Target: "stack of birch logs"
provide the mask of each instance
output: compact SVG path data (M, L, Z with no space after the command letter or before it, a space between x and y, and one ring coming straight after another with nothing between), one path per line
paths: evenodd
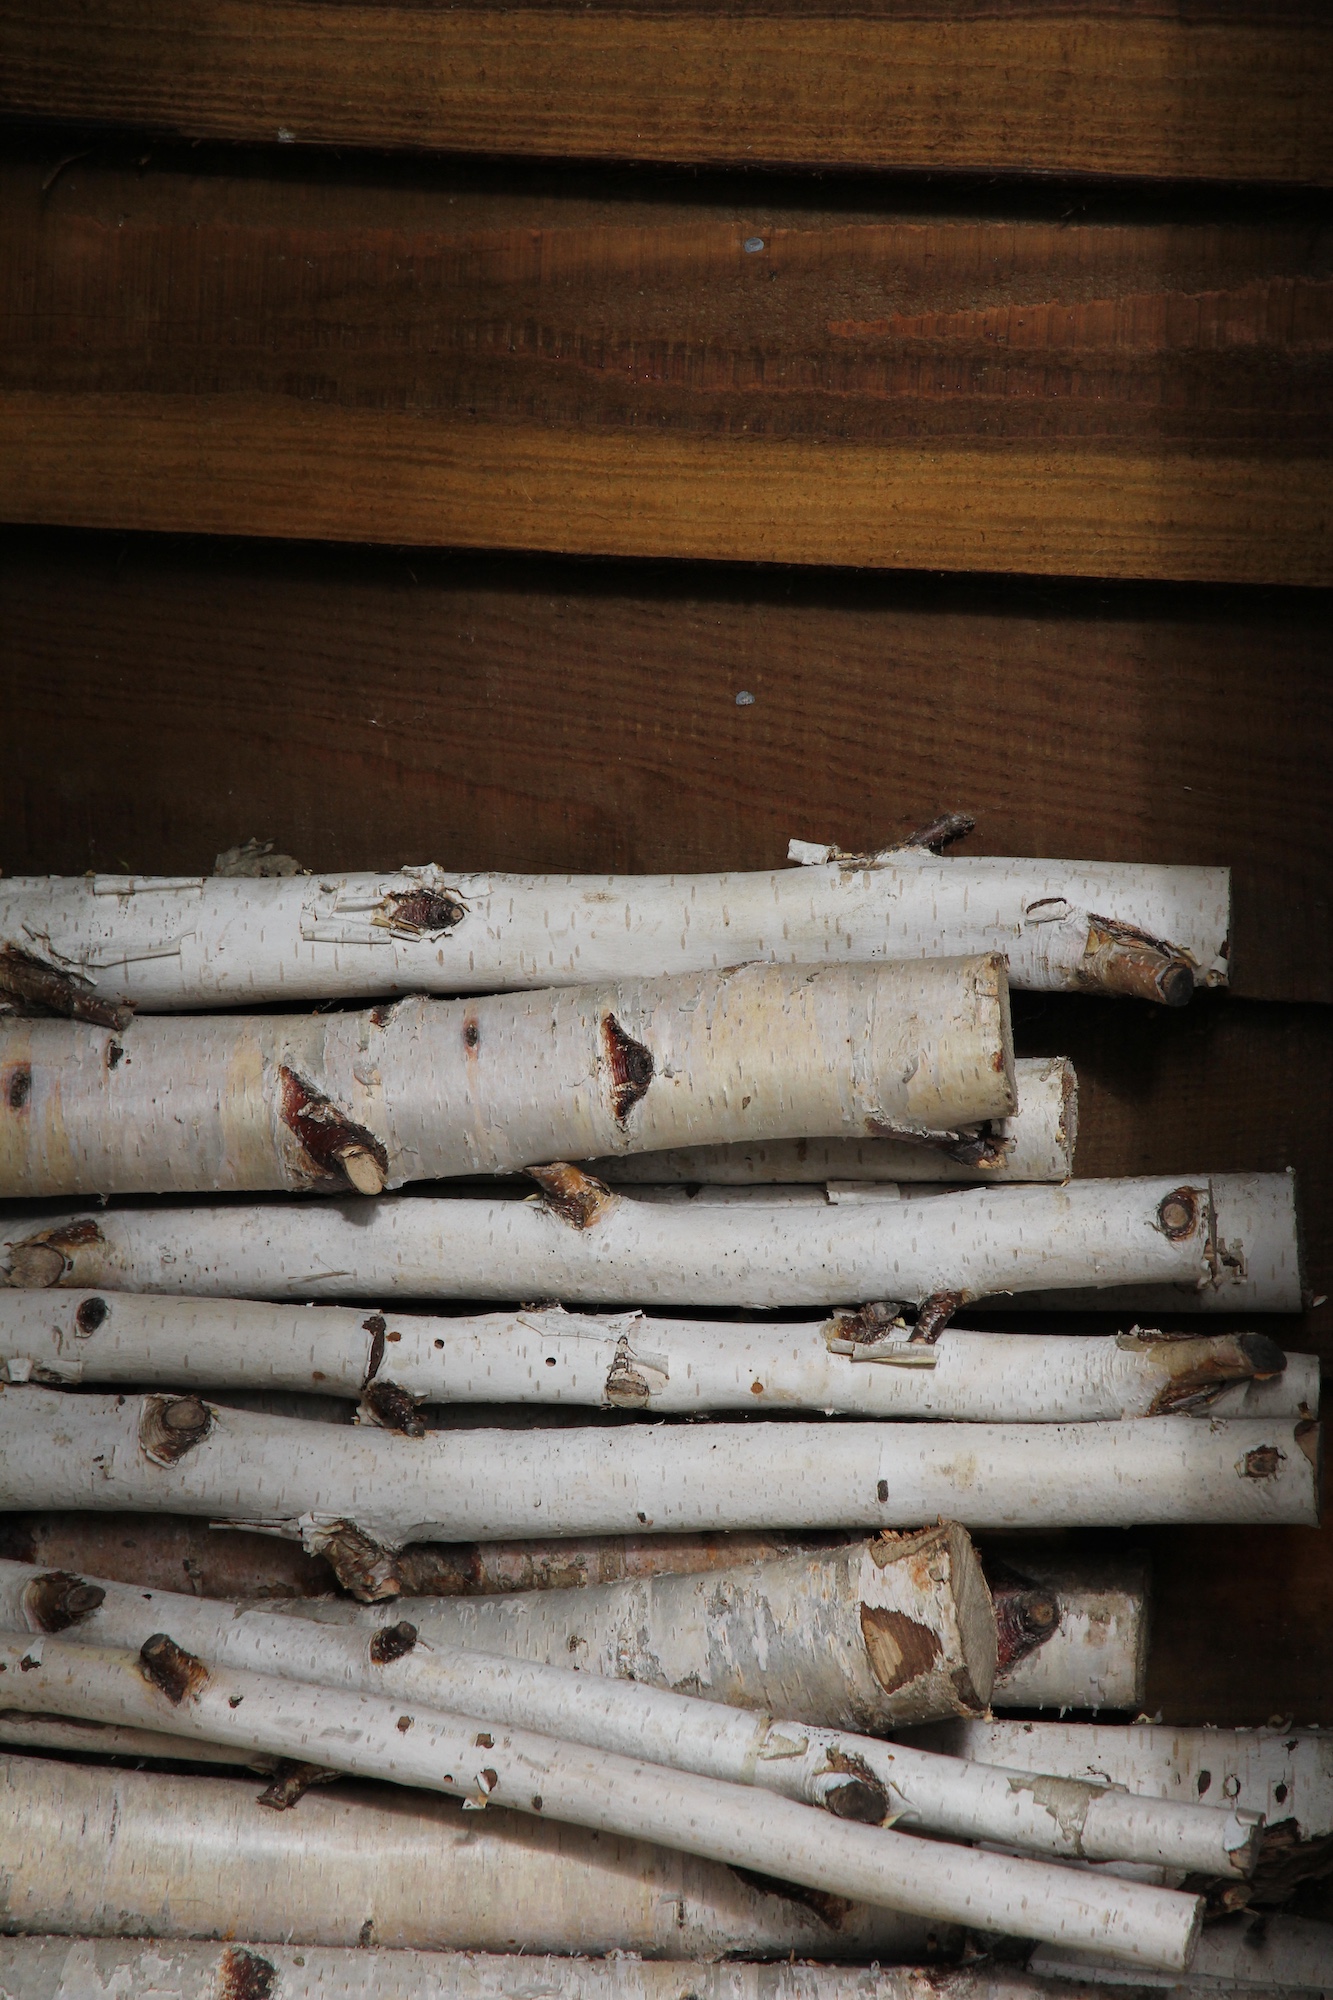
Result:
M948 857L956 820L873 856L796 843L777 873L664 878L246 875L0 881L0 1508L2 1992L182 1996L559 1996L559 2000L903 2000L922 1994L1021 1996L1195 1972L1210 1992L1322 1984L1325 1944L1295 1918L1251 1936L1247 1907L1326 1862L1333 1836L1333 1745L1311 1732L1190 1730L1034 1717L1142 1707L1148 1612L1145 1565L1066 1532L1154 1523L1307 1523L1317 1518L1318 1366L1257 1329L1302 1302L1291 1177L1206 1171L1116 1182L1072 1179L1078 1090L1067 1060L1014 1060L1008 987L1114 993L1175 1007L1227 979L1227 871ZM1043 1314L1086 1307L1123 1315L1120 1334L1043 1333ZM1030 1331L970 1331L969 1308L997 1301L1031 1316Z

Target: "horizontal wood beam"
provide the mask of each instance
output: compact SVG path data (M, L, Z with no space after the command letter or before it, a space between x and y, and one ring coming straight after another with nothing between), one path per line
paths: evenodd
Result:
M853 12L791 0L691 1L595 0L595 5L339 4L334 0L30 0L0 3L0 108L124 124L198 137L646 161L1081 174L1326 183L1333 178L1333 28L1319 5L1203 0L1186 10L1133 0L927 0L867 0Z
M107 148L68 164L30 147L0 168L0 514L43 523L755 561L1306 584L1333 582L1333 528L1326 502L1333 419L1333 265L1328 234L1303 215L1264 221L980 217L946 205L900 212L756 203L753 188L535 180L424 167L403 173L189 152L131 165Z

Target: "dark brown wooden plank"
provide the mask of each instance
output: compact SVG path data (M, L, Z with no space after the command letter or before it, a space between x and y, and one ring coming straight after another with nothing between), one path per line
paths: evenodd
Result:
M141 540L31 531L0 545L0 671L6 727L6 781L0 788L0 867L22 870L195 870L253 832L319 868L392 865L433 856L465 869L679 869L778 865L792 834L864 851L960 806L979 814L974 851L1231 865L1235 992L1252 997L1333 1000L1329 671L1333 641L1326 601L1298 594L887 579L572 563Z
M1333 38L1326 10L1310 4L1273 7L1249 0L1196 0L1187 8L1130 0L863 0L854 13L787 0L742 0L738 5L600 0L595 5L345 4L322 0L5 0L0 6L0 106L25 112L123 122L195 136L442 148L450 151L724 163L1028 171L1317 182L1333 179L1333 136L1326 110L1333 80Z
M978 214L933 192L893 213L716 185L506 179L446 170L176 154L135 166L104 150L49 179L58 154L14 150L0 178L0 514L31 521L646 555L1310 584L1333 580L1327 481L1333 429L1333 236L1304 210L1268 218L1165 217L1153 206L1064 221L1044 194L1027 218Z

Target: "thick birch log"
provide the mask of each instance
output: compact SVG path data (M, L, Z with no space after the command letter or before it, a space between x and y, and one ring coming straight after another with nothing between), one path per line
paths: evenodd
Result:
M894 1138L793 1139L700 1146L594 1159L587 1171L612 1185L695 1183L718 1186L927 1182L1064 1181L1072 1175L1077 1134L1077 1080L1073 1065L1066 1057L1017 1059L1014 1065L1017 1110L987 1127L985 1135L934 1145Z
M557 1307L454 1318L121 1293L61 1293L0 1289L0 1361L10 1382L129 1384L204 1391L301 1392L359 1400L362 1417L394 1427L412 1419L406 1404L527 1404L637 1409L684 1414L780 1408L880 1416L1034 1422L1211 1413L1230 1389L1243 1391L1239 1414L1308 1416L1318 1409L1318 1357L1288 1356L1268 1336L1253 1333L1185 1339L1143 1332L1104 1337L945 1331L934 1344L911 1343L906 1325L871 1313L780 1325L569 1314ZM1252 1413L1242 1397L1250 1385L1267 1392Z
M1002 1708L1074 1710L1119 1709L1140 1712L1146 1699L1149 1628L1149 1586L1147 1562L1135 1555L1060 1555L1026 1546L1005 1551L1001 1567L988 1551L987 1571L992 1587L1000 1636L999 1663L992 1704ZM1033 1600L1048 1602L1056 1617L1048 1629L1034 1631Z
M0 1118L0 1195L287 1189L374 1193L417 1179L512 1170L551 1160L736 1139L899 1133L977 1148L970 1126L1009 1115L1016 1106L1006 973L998 957L812 968L756 965L673 978L452 1001L414 997L363 1013L145 1019L114 1031L74 1022L0 1020L0 1068L9 1114Z
M633 1838L646 1838L827 1894L850 1896L936 1920L1001 1931L1020 1923L1027 1935L1169 1969L1186 1969L1196 1944L1203 1902L1145 1885L1096 1878L1044 1862L982 1853L839 1819L787 1799L490 1722L433 1709L404 1714L399 1701L203 1661L160 1633L137 1651L85 1645L43 1636L0 1635L0 1671L7 1669L6 1699L32 1711L69 1714L236 1746L412 1787L451 1793L479 1807L495 1804Z
M20 1932L173 1937L282 1937L293 1945L374 1946L535 1953L641 1952L651 1957L741 1955L930 1962L957 1948L957 1933L894 1912L748 1880L729 1867L668 1849L493 1808L479 1815L442 1796L360 1785L313 1791L300 1801L299 1839L285 1817L257 1804L254 1780L107 1771L20 1757L0 1758L0 1905L6 1927Z
M944 1517L974 1528L1039 1528L1231 1521L1309 1524L1318 1519L1319 1426L1308 1421L1234 1419L1202 1424L1188 1417L1081 1425L753 1423L448 1432L416 1437L229 1410L190 1395L106 1396L10 1386L0 1394L0 1508L80 1507L183 1512L298 1536L316 1553L350 1525L379 1545L513 1537L538 1520L551 1535L779 1528L901 1528Z
M153 2000L239 2000L262 1994L276 2000L473 2000L680 2000L684 1994L699 2000L1082 2000L1075 1989L1002 1967L934 1974L921 1969L684 1961L558 1959L547 1957L341 1950L273 1945L28 1937L0 1939L0 2000L123 2000L150 1993Z
M821 1206L667 1204L612 1194L572 1168L545 1176L549 1194L540 1201L397 1196L366 1207L324 1202L145 1207L14 1217L0 1233L0 1262L11 1284L269 1298L542 1298L582 1304L665 1303L716 1306L840 1306L871 1300L943 1301L950 1310L981 1296L1077 1285L1081 1304L1096 1305L1106 1286L1178 1287L1199 1308L1232 1312L1299 1310L1303 1299L1292 1176L1221 1174L1188 1182L1165 1177L999 1188Z
M917 845L854 859L796 842L800 868L723 875L550 877L451 875L434 865L388 873L261 879L119 876L14 878L0 883L0 932L6 989L21 1003L104 1020L122 1003L153 1011L421 992L466 993L687 973L754 960L812 964L1002 952L1019 987L1125 993L1181 1005L1196 984L1226 985L1230 874L1222 869L938 856Z
M392 1697L403 1706L466 1714L735 1784L751 1784L846 1818L1002 1843L1052 1856L1143 1862L1231 1877L1253 1872L1259 1817L1194 1805L1133 1801L1099 1786L1061 1781L1059 1813L1017 1774L844 1731L823 1730L617 1678L439 1644L419 1647L410 1622L383 1623L373 1632L317 1625L273 1610L221 1603L0 1563L0 1622L10 1629L60 1633L75 1642L137 1651L160 1631L211 1663Z

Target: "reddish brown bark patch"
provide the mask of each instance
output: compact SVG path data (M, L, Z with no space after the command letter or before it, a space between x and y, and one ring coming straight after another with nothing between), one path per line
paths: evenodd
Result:
M734 1866L732 1871L742 1882L764 1894L770 1895L810 1911L830 1930L836 1932L843 1929L855 1906L851 1901L836 1895L803 1885L790 1883L754 1870Z
M1285 1456L1276 1446L1266 1445L1254 1448L1245 1454L1243 1462L1243 1473L1245 1477L1256 1480L1264 1480L1276 1476Z
M258 1797L258 1804L279 1811L292 1809L311 1788L335 1782L341 1774L329 1768L293 1760L281 1760L271 1782Z
M76 1310L75 1317L77 1336L81 1338L89 1338L103 1325L109 1315L109 1308L105 1300L99 1296L91 1296L81 1301Z
M32 1079L31 1066L26 1063L18 1063L9 1067L4 1076L3 1084L0 1089L10 1111L21 1112L28 1107L31 1095Z
M8 1278L12 1285L30 1288L46 1288L57 1284L72 1266L70 1252L82 1246L105 1241L95 1221L85 1218L57 1227L34 1233L9 1246Z
M385 1147L368 1129L352 1121L310 1083L285 1064L279 1068L282 1120L298 1139L307 1158L311 1177L327 1185L350 1187L359 1193L372 1194L382 1191L387 1179L388 1162Z
M93 990L91 982L50 965L10 942L0 947L0 993L25 1012L56 1015L110 1028L123 1029L133 1017L132 1010L98 997Z
M360 1402L361 1413L375 1425L411 1438L422 1438L427 1432L418 1401L411 1393L388 1380L378 1380L366 1384Z
M381 902L375 921L395 935L404 938L439 937L454 929L467 913L465 906L455 893L420 888L389 893Z
M1198 1225L1200 1209L1200 1195L1198 1189L1183 1184L1164 1196L1157 1209L1158 1226L1169 1241L1183 1241L1193 1234Z
M612 1191L601 1182L568 1162L556 1162L529 1168L525 1169L542 1190L546 1207L563 1221L580 1230L592 1227L615 1200Z
M362 1602L378 1602L401 1595L403 1589L398 1556L348 1521L341 1521L320 1532L318 1539L318 1553L328 1560L341 1587Z
M139 1444L146 1457L154 1464L164 1467L173 1466L209 1435L212 1427L212 1411L199 1398L192 1396L152 1396L145 1398L139 1425Z
M276 1988L277 1970L273 1964L258 1954L242 1947L228 1946L224 1952L218 1968L217 2000L271 2000Z
M618 1122L624 1122L636 1104L644 1097L655 1074L654 1058L647 1047L628 1034L613 1014L608 1013L602 1020L601 1031L604 1055L611 1077L613 1109Z
M1056 1594L1003 1563L991 1558L985 1563L985 1574L995 1611L997 1634L997 1678L1002 1676L1051 1637L1059 1627L1060 1607Z
M208 1671L203 1662L178 1645L167 1634L159 1633L150 1637L141 1648L139 1656L141 1671L145 1679L160 1690L174 1706L179 1706L186 1698L196 1696L209 1681Z
M882 1825L891 1810L889 1794L884 1786L862 1759L834 1748L826 1753L826 1769L839 1774L845 1781L829 1789L825 1796L825 1808L835 1816L864 1824Z
M25 1608L42 1631L51 1634L66 1630L92 1614L104 1602L105 1590L68 1571L55 1570L35 1578L28 1584L24 1594Z
M394 1624L385 1626L376 1631L370 1642L369 1655L372 1662L377 1665L386 1665L407 1656L416 1645L418 1634L417 1627L405 1620Z
M1195 981L1190 958L1173 945L1116 920L1089 913L1089 928L1080 971L1080 983L1091 989L1137 997L1174 1007L1184 1006L1192 999Z
M910 1338L913 1344L934 1344L964 1302L967 1295L961 1291L943 1291L931 1295L921 1303Z
M861 1604L860 1625L872 1672L886 1692L891 1694L933 1670L942 1653L940 1639L934 1631L900 1611Z

